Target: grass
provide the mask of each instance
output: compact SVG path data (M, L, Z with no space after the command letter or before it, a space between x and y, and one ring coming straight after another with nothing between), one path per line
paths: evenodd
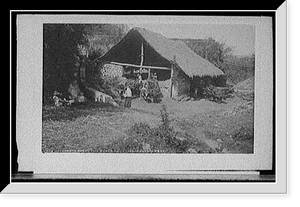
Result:
M250 126L246 127L242 126L237 130L233 132L232 140L228 141L224 143L224 147L228 148L234 151L239 151L245 153L253 153L254 145L254 131L253 127Z
M102 149L99 151L104 151L124 153L133 153L131 152L140 153L152 153L156 152L171 153L182 153L187 151L188 143L186 140L177 140L176 137L171 135L172 131L166 131L160 127L156 127L152 128L147 124L143 123L135 123L128 131L128 136L120 139L101 147Z
M178 134L170 124L169 114L165 105L164 104L160 112L161 122L157 127L151 127L146 123L136 123L131 126L126 132L127 136L101 147L98 151L114 152L125 153L133 153L131 152L140 153L155 153L159 152L164 153L190 153L188 152L199 153L205 151L210 153L213 152L205 143L198 140L187 134L184 134L184 137L177 138Z
M85 103L75 104L74 104L70 106L56 107L52 105L49 105L43 106L42 113L43 114L42 119L44 121L50 120L55 121L74 120L79 117L98 114L96 113L101 112L118 112L122 111L122 108L118 108L110 105L106 103L86 102Z
M254 124L253 109L248 109L243 111L239 110L238 112L233 115L225 115L223 110L207 113L205 113L198 117L198 122L196 122L197 118L190 118L194 121L185 121L182 126L187 128L188 126L191 130L196 129L202 132L206 140L219 146L215 150L216 153L248 153L253 153L254 147Z
M112 126L117 123L118 118L122 115L124 110L121 108L114 107L107 104L90 102L72 105L70 106L58 107L48 106L50 105L43 106L42 138L42 152L85 152L97 150L102 145L106 142L123 135L122 131L115 130Z
M95 153L99 152L132 153L253 153L253 145L254 141L253 128L253 111L239 107L235 104L230 106L225 105L229 111L224 111L223 105L217 105L208 101L202 102L176 103L178 102L164 102L168 107L158 104L148 104L135 99L134 108L128 109L114 107L107 104L90 102L61 107L55 107L47 105L43 107L42 152L88 152Z

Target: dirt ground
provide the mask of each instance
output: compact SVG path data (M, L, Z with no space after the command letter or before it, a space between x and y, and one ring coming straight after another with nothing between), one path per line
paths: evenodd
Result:
M211 148L212 152L235 153L253 153L253 136L251 140L234 140L234 136L241 130L242 133L253 133L254 117L253 104L238 98L228 99L226 103L221 103L221 104L203 99L196 101L178 102L168 98L163 100L160 104L151 103L147 103L140 99L136 99L133 104L133 109L144 111L159 116L161 105L166 105L170 114L171 124L175 129L175 131L180 132L180 134L187 134L206 143ZM245 109L243 111L243 105L246 105ZM235 109L241 106L242 109Z
M161 103L148 103L141 98L135 98L132 103L132 108L118 108L96 104L92 104L87 107L83 105L75 108L58 109L53 107L43 108L43 123L42 136L43 142L42 151L46 153L49 152L95 152L99 147L119 139L123 139L127 136L126 131L135 123L146 123L153 127L157 126L161 123L160 111L165 104L170 115L171 124L177 133L183 137L189 136L202 141L207 145L207 153L253 153L253 104L238 98L227 100L227 103L217 103L202 99L203 100L180 102L167 98L163 99ZM250 137L245 138L249 133Z

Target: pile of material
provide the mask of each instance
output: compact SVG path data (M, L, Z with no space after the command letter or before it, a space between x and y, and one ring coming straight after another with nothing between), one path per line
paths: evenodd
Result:
M236 91L237 90L254 90L254 77L252 77L240 82L234 87Z
M185 94L174 98L173 97L174 100L182 102L190 101L194 101L194 98L189 96Z
M121 78L123 74L123 66L119 65L109 64L110 63L105 63L100 66L101 68L101 72L102 78L112 78L116 77Z
M164 98L165 97L169 97L170 95L170 79L163 81L158 81L159 86L162 94Z
M119 106L112 97L106 94L96 90L92 88L86 87L86 96L95 102L98 102L107 103L116 107L120 107Z
M211 85L203 89L203 94L204 98L209 99L207 100L218 102L216 103L221 103L227 99L232 97L234 90L233 88L229 87L216 87Z
M249 101L253 101L254 99L254 91L246 90L236 90L235 93L236 96L243 99L244 100Z
M235 105L231 108L226 110L223 114L223 115L228 116L232 116L246 112L250 112L251 110L253 113L253 105L254 107L253 101L249 101L247 102L243 102Z
M243 100L252 101L254 100L254 87L255 81L254 83L254 78L250 78L240 82L234 87L235 95L238 97L242 98Z

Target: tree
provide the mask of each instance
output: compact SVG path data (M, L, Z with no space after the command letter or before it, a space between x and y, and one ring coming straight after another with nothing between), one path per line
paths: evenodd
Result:
M97 66L95 66L93 60L107 52L110 48L116 44L125 36L129 29L128 25L122 24L44 24L43 31L44 36L43 39L43 97L45 98L51 96L55 90L62 93L66 96L68 96L68 88L70 83L76 78L80 86L81 84L79 75L81 68L86 68L86 73L92 76L95 76L95 70Z
M219 42L214 39L211 37L207 38L209 39L182 39L186 44L189 47L196 53L200 56L206 59L218 67L222 70L222 65L226 57L230 56L233 50L232 48L227 46L224 42Z
M128 25L122 24L84 24L84 31L85 31L84 35L85 43L79 47L81 52L80 51L81 56L80 57L82 66L86 68L86 84L92 86L96 88L105 88L105 81L101 75L100 66L95 60L96 59L104 54L122 39L127 33L129 29Z
M122 24L86 24L88 25L84 25L86 34L85 33L85 38L86 42L85 47L87 48L89 59L92 60L106 53L110 48L116 44L125 36L129 29L128 25Z
M78 45L84 44L84 30L83 26L79 24L45 24L43 28L44 35L43 40L43 94L44 98L52 95L55 90L67 95L68 87L71 81L75 79L76 70L76 66L75 66L78 61L79 54Z
M180 39L185 42L188 47L189 47L196 53L200 56L206 59L212 63L224 72L227 79L231 82L235 84L239 82L247 79L254 76L255 64L255 56L253 53L252 55L239 57L232 54L234 48L228 46L223 42L219 42L210 37L211 38L205 39Z

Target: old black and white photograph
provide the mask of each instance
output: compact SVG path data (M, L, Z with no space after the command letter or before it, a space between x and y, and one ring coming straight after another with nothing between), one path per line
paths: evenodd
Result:
M198 24L122 23L43 23L43 29L42 132L42 153L139 153L246 154L254 154L255 47L255 26L248 24Z
M87 189L89 185L78 188L72 187L71 192L130 192L134 193L193 192L201 193L228 192L235 193L280 192L284 187L275 176L284 175L284 142L282 132L273 127L279 124L284 128L284 105L284 93L276 94L284 91L284 65L276 58L284 56L284 22L277 21L277 12L222 12L174 12L170 13L150 12L74 12L51 12L15 15L15 38L16 66L16 125L17 173L13 175L13 182L45 181L70 182L100 182L101 187ZM157 188L151 188L143 181L157 183ZM67 188L59 188L51 192L69 192ZM257 182L255 189L250 189L248 182ZM276 187L265 184L263 189L261 182L276 183ZM34 190L25 190L33 192L43 192Z

